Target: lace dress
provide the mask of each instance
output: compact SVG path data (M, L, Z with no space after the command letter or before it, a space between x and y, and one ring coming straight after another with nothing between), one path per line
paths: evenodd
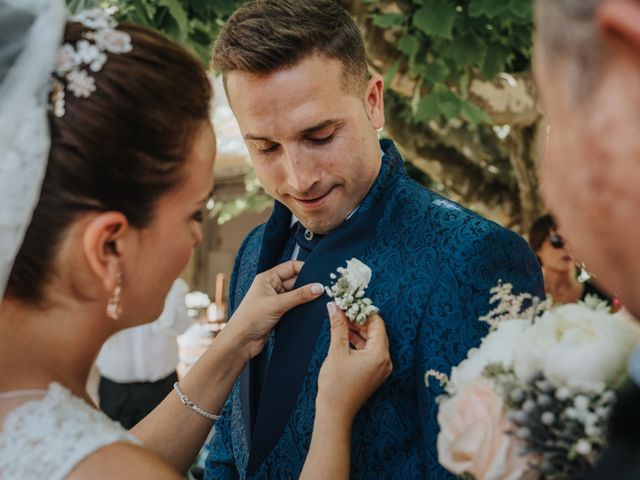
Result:
M122 426L74 395L60 384L52 383L42 398L26 401L8 413L0 431L0 478L8 480L18 479L23 480L56 480L65 478L78 463L97 450L112 443L124 441L139 444L139 440L125 430Z

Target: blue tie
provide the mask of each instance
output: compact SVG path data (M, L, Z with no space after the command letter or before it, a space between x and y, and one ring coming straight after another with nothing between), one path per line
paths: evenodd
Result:
M307 229L298 221L296 228L295 235L295 239L300 248L298 253L297 260L304 262L313 249L324 236L322 235L316 234Z

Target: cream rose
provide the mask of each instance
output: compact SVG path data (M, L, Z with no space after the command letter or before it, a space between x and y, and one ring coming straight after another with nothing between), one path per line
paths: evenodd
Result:
M520 445L515 437L506 433L510 426L505 413L502 399L496 395L489 380L481 379L475 382L465 385L458 393L442 402L438 416L438 422L441 429L437 441L439 462L449 471L458 475L469 473L479 480L520 480L528 469L531 457L519 455Z
M447 389L448 393L454 393L461 388L479 378L487 365L493 363L502 364L505 368L509 368L513 365L514 353L514 347L518 339L529 325L529 321L516 319L504 321L499 324L496 330L488 334L483 340L479 348L469 350L468 358L452 369Z
M626 321L622 314L612 314L599 310L594 310L583 304L569 304L559 306L547 312L521 336L515 349L514 368L519 379L526 381L540 371L558 386L565 386L574 391L586 389L591 390L614 385L623 373L628 359L639 339L637 330Z
M355 258L350 259L352 260L347 260L346 275L354 292L360 289L364 291L368 286L372 275L371 269L366 264Z

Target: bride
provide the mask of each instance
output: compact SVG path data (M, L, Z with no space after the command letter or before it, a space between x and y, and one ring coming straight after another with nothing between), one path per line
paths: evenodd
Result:
M260 352L269 334L284 313L299 304L317 299L323 293L320 285L293 286L303 263L289 262L258 275L249 292L215 342L162 403L129 432L107 418L92 403L85 389L88 373L103 343L116 331L154 320L160 313L169 288L188 261L192 248L200 242L202 213L211 192L215 141L209 119L210 83L201 65L180 47L153 31L134 25L119 25L98 10L87 11L67 22L63 0L0 0L0 152L0 295L0 385L0 477L10 479L140 478L177 479L188 468L215 422L228 393L247 361ZM348 478L350 424L360 407L392 370L383 320L372 316L362 339L349 331L345 317L329 304L332 337L329 353L320 375L315 428L302 478ZM350 338L359 350L349 348Z

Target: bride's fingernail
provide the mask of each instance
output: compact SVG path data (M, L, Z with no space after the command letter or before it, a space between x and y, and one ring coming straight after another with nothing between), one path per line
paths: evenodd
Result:
M327 304L327 309L330 315L333 316L336 312L336 307L335 303L331 302L330 302L328 303Z
M311 292L314 294L318 294L323 292L324 291L324 287L322 284L316 283L311 286Z

